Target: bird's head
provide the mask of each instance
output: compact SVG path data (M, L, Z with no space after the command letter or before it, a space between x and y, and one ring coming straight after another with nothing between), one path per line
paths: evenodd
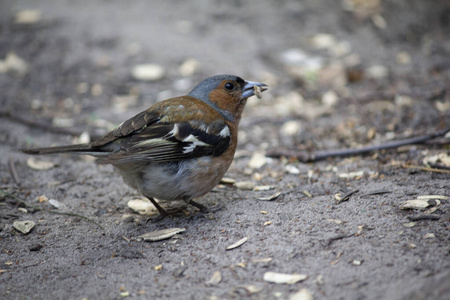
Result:
M208 78L199 83L188 95L196 98L206 103L218 111L223 117L229 121L239 120L248 97L255 95L255 90L264 91L268 89L267 85L263 83L248 81L246 81L237 76L231 75L217 75Z

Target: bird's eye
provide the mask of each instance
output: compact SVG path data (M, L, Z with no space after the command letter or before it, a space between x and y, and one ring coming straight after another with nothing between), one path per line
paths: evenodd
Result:
M230 91L234 89L235 85L231 82L228 82L224 85L225 89L230 90Z

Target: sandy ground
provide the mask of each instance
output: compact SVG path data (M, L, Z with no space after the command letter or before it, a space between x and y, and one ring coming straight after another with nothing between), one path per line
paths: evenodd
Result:
M289 158L264 158L264 154L281 149L312 150L360 147L435 132L450 125L450 38L450 1L238 1L3 1L0 5L0 124L0 299L312 299L450 299L449 198L449 173L401 167L405 164L424 167L423 158L449 153L448 138L433 143L305 164ZM154 222L128 208L127 201L142 197L127 187L110 166L99 166L85 157L56 156L36 158L52 163L47 170L36 170L17 149L23 147L70 144L83 130L97 136L159 100L183 94L207 76L224 73L235 74L249 80L266 82L271 88L259 99L250 99L241 125L239 150L227 178L272 188L267 191L242 190L231 184L222 184L198 201L209 206L221 204L222 210L206 215L189 206L184 213ZM141 81L132 75L133 67L142 64L158 64L166 73L152 81ZM135 240L141 234L167 228L182 228L186 230L169 239L152 243ZM425 195L441 195L440 203L433 200L425 210L402 210L403 202ZM305 280L292 284L272 283L264 279L266 272L308 275ZM26 220L36 222L30 233L22 234L13 227L13 222ZM247 236L246 243L230 251L225 248ZM336 203L337 194L352 194L347 201ZM48 199L58 200L65 207L55 208ZM280 193L272 202L258 199ZM74 135L53 133L64 124L63 130ZM26 125L29 120L48 126Z

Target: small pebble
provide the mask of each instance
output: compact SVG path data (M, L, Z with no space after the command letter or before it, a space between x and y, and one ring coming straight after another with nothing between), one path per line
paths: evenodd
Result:
M165 75L165 71L163 67L159 65L155 64L142 64L135 66L132 70L132 75L135 79L145 81L156 81L161 80L164 76Z
M41 21L42 17L42 12L39 10L33 10L29 9L31 10L23 10L16 13L14 23L17 24L26 25L30 25L35 24Z
M238 182L234 183L234 186L239 189L242 190L253 190L255 187L255 183L253 182L249 182L245 181L243 182Z
M297 175L301 173L301 171L296 167L292 165L286 165L285 170L286 168L286 171L290 174Z
M194 74L200 70L200 62L196 60L191 58L189 59L188 59L181 64L178 70L179 74L182 76L186 77L194 75Z
M266 164L266 158L264 154L259 152L257 152L253 154L249 162L248 163L248 167L253 168L251 169L256 169L260 168Z

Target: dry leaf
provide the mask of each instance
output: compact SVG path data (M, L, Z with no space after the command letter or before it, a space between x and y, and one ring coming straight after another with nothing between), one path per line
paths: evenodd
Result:
M304 288L303 288L297 292L298 293L292 294L289 298L289 300L313 300L313 298L312 294L308 289Z
M431 206L436 206L440 205L441 202L438 200L430 199L433 201L431 201L424 199L419 199L419 197L416 199L412 200L408 200L403 203L400 207L402 209L416 209L423 210Z
M422 196L417 196L417 199L422 200L438 199L443 200L447 200L448 198L447 196L439 195L420 195Z
M48 203L54 207L58 209L62 209L67 208L65 204L61 202L54 199L50 199L49 201L48 199Z
M278 192L268 197L263 197L257 198L257 200L266 201L271 201L277 198L281 195L281 192Z
M312 195L309 191L305 190L304 189L303 194L309 198L312 198Z
M54 167L56 165L53 163L48 161L38 160L35 158L33 157L31 157L27 159L27 166L35 170L48 170Z
M426 165L441 165L445 167L450 167L450 155L449 155L446 153L439 153L441 154L430 156L428 156L423 159L423 163Z
M255 189L252 190L257 191L266 191L270 190L274 188L273 186L265 185L261 186L257 186L253 188Z
M333 222L337 224L340 224L344 223L340 220L336 219L326 219L326 221L331 222Z
M5 73L11 71L17 72L17 73L21 75L25 75L28 71L28 66L27 62L18 56L13 52L9 52L6 56L4 60L0 60L0 73Z
M215 286L219 284L221 282L222 278L220 271L215 271L210 279L206 282L204 283L208 286Z
M428 233L424 235L424 239L428 239L435 238L435 234L433 233Z
M170 229L165 229L151 232L141 235L136 239L141 239L145 241L158 241L170 238L177 234L185 231L185 229L183 228L168 228Z
M248 237L244 237L244 238L231 245L226 248L226 250L231 250L240 246L245 243L248 239Z
M35 225L35 222L31 220L25 220L23 221L14 221L13 223L13 227L20 232L24 234L28 234L32 229Z
M237 182L233 185L237 188L241 190L253 190L255 186L255 184L254 182L250 182L247 181L243 182Z
M258 293L263 290L263 287L261 287L253 285L242 285L244 286L239 286L233 289L233 291L236 291L240 289L244 289L248 294L251 294Z
M364 171L356 171L354 172L344 173L340 173L338 176L343 179L353 179L361 177L364 175Z
M134 199L129 201L128 201L127 205L133 210L138 213L144 215L150 215L158 213L155 207L149 200L145 199L146 200L140 199Z
M267 258L253 259L252 262L255 263L267 263L273 260L273 259L269 257Z
M295 274L297 273L292 274L288 274L272 272L266 272L264 275L264 280L269 282L283 284L294 284L298 282L302 281L308 278L308 276L304 274Z

